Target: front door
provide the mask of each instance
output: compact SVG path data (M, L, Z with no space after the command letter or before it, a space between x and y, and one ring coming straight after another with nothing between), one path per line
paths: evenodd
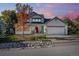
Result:
M35 28L35 32L38 33L39 33L39 29L37 25Z

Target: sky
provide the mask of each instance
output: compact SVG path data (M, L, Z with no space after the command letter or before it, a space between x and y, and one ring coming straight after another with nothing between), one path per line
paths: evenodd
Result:
M28 3L33 9L33 11L34 11L40 14L45 14L43 15L47 18L52 18L56 16L61 18L65 16L67 16L71 18L71 19L75 19L78 15L79 17L79 3ZM16 10L16 4L14 3L0 3L0 15L1 13L1 12L5 10L10 10L8 9L12 10ZM26 4L27 4L27 3L26 3Z

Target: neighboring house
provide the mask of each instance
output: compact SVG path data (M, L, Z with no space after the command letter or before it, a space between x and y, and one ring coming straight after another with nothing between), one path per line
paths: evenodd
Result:
M0 22L0 37L3 37L5 34L5 25L3 21L1 19Z
M31 15L31 16L30 20L27 20L28 29L24 31L19 31L19 28L18 30L16 29L17 27L15 29L15 34L46 34L59 35L66 35L67 33L67 24L65 24L62 20L57 17L56 17L52 19L45 19L43 15L35 13L36 12L32 12Z

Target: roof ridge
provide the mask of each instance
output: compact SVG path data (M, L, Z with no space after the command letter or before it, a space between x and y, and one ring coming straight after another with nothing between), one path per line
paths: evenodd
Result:
M64 23L65 23L65 22L56 16L57 17L55 17L47 22L45 23L47 23L55 19L57 19Z

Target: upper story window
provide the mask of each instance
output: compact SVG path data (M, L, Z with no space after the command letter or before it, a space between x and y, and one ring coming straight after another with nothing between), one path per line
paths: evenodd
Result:
M33 19L33 22L41 22L41 19Z
M39 22L41 22L41 19L38 19Z

